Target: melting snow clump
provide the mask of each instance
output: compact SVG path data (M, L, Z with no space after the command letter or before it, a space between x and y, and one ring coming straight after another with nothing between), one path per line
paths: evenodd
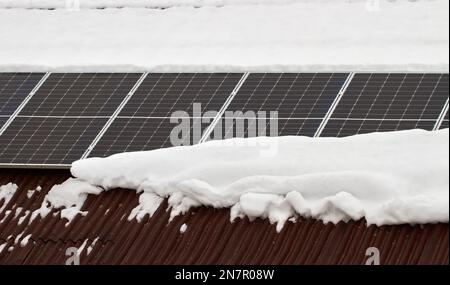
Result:
M187 228L187 224L185 223L183 223L180 228L180 233L182 233L182 234L186 232Z
M2 206L0 208L0 212L2 212L4 210L16 191L17 191L18 187L16 184L12 183L8 183L8 184L1 186L0 187L0 202L2 202Z
M45 217L51 210L53 208L57 209L62 208L61 213L61 217L70 221L78 214L86 215L86 213L81 211L81 209L89 193L97 195L103 191L98 187L92 185L87 182L78 179L70 178L61 184L53 186L45 198L40 209L36 210L33 214L30 223L39 213L41 217Z

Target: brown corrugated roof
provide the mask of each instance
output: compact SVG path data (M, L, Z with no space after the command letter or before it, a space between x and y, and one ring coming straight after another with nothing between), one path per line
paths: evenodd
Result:
M138 195L133 191L121 189L103 193L99 196L90 196L82 209L89 212L85 217L79 215L66 227L66 222L52 213L43 219L38 218L29 224L31 212L39 208L45 195L54 184L61 183L71 175L68 171L58 170L0 169L0 186L13 181L20 187L0 216L0 245L5 244L4 249L0 254L0 264L64 264L67 258L66 248L85 246L81 256L81 264L303 264L364 264L367 258L365 254L367 247L378 247L382 264L449 264L449 235L448 224L440 224L417 226L404 225L398 226L366 227L364 221L324 225L321 221L302 219L294 223L288 223L279 234L275 230L275 226L269 224L267 220L258 220L251 222L245 219L230 223L228 209L197 208L168 222L169 214L166 210L167 204L162 205L151 219L147 217L140 223L126 219L138 202ZM35 192L31 198L27 197L27 190L34 189L38 186L42 187L42 192ZM21 247L20 242L31 233L29 243ZM187 231L181 235L180 228L183 223L187 223ZM19 220L28 212L29 213L19 226ZM23 209L16 217L15 213L19 207ZM5 218L5 212L13 211ZM88 247L92 249L88 255Z

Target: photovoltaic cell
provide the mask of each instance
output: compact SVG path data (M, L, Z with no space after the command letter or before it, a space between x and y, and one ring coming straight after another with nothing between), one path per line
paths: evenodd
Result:
M71 119L63 118L17 117L0 137L0 163L33 164L69 164L78 159L79 159L106 122L108 119L98 119L83 118Z
M149 74L128 102L119 115L120 116L159 117L169 117L176 111L187 111L192 117L192 107L193 103L200 103L204 111L214 110L219 111L241 78L243 74L233 74L211 73L207 74L197 73L166 73L162 74Z
M42 78L44 74L40 73L0 73L0 116L9 116L13 114L23 101L29 94ZM0 127L3 125L1 123Z
M86 73L57 73L51 74L20 113L20 115L27 116L108 116L112 115L140 77L140 74L126 74L112 73L108 74Z
M163 119L159 118L128 118L118 117L108 129L91 153L88 157L103 157L122 152L149 150L170 147L180 145L191 145L198 142L200 138L195 136L192 129L194 125L194 119L196 124L200 123L198 118L183 118L189 122L190 131L186 132L178 132L175 127L180 124L181 121L175 119L172 123L170 118ZM200 136L206 127L205 125L199 124ZM170 140L172 131L174 132L172 136L174 141Z
M401 130L417 128L432 130L448 97L448 74L356 74L351 82L320 136L343 136L376 131L384 131Z

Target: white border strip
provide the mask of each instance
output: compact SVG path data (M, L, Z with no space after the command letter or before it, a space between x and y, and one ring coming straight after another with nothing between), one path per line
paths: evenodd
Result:
M217 115L205 131L204 134L200 140L199 143L204 143L210 135L228 107L246 80L248 78L249 74L247 71L246 73L244 73L240 80L237 84L224 104Z
M96 145L106 132L114 121L118 115L131 98L132 96L142 83L144 81L148 74L148 72L147 72L143 74L142 75L124 99L119 106L112 115L99 133L87 149L81 158L82 159L86 158L89 155Z
M47 72L41 79L38 83L31 91L15 111L9 118L0 130L0 136L2 135L7 128L18 115L32 97L38 90L40 88L50 75L52 73Z
M334 101L318 128L315 134L314 133L314 137L319 137L324 129L335 110L340 101L342 97L345 93L355 74L354 72L351 72L344 83Z
M443 121L444 121L445 116L449 109L449 99L447 99L446 103L443 108L439 116L433 129L433 131L439 130L441 126Z

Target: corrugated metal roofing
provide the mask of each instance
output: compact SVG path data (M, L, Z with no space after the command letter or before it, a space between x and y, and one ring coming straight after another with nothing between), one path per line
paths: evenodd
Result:
M376 247L380 250L381 264L449 264L449 224L440 224L417 226L404 225L398 226L367 227L364 221L324 225L321 221L302 219L294 223L288 223L279 234L265 219L250 222L246 219L230 223L228 209L199 208L168 222L167 204L161 206L151 219L147 217L140 223L126 219L138 202L138 197L134 191L120 189L89 197L83 210L89 211L85 217L77 216L69 225L53 213L42 219L38 218L29 224L31 212L39 208L45 195L54 184L62 182L70 176L69 171L59 170L0 169L0 185L14 182L20 187L0 216L0 248L4 245L0 257L0 264L63 264L67 261L66 250L70 247L84 248L81 254L81 264L269 264L364 264L367 258L365 254L367 247ZM35 192L29 199L27 192L41 185L43 191ZM185 223L188 229L182 234L179 229ZM20 244L31 233L30 242Z

